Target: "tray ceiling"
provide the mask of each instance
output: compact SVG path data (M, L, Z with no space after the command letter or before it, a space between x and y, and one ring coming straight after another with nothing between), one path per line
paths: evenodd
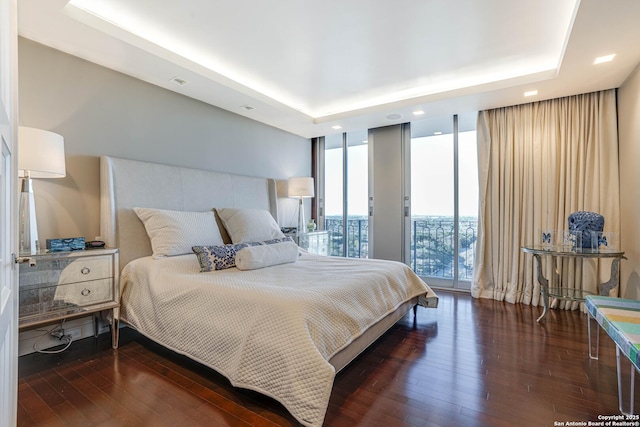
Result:
M569 95L620 86L640 61L640 24L640 2L633 0L542 0L523 2L510 0L406 1L398 2L364 0L315 2L308 0L268 2L246 0L226 1L194 0L163 3L151 0L20 0L19 5L19 35L148 82L305 137L368 128ZM616 53L614 61L593 66L596 57ZM539 94L525 98L523 93L535 89ZM425 113L419 117L412 113L419 110Z

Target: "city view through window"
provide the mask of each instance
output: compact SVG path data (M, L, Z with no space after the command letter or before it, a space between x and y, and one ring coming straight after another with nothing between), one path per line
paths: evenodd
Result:
M454 159L453 134L446 134L411 138L411 209L412 213L411 228L411 266L419 276L453 279L455 275L455 256L457 250L457 280L471 281L473 261L477 232L478 192L477 169L476 130L458 133L458 241L456 246L455 235L456 225L454 219L455 196L454 187ZM347 257L368 258L368 206L367 202L368 188L368 157L366 140L347 144L348 187L347 192L347 219L346 234L343 222L343 147L329 148L325 151L325 228L330 234L330 255L343 256L342 244L346 243Z

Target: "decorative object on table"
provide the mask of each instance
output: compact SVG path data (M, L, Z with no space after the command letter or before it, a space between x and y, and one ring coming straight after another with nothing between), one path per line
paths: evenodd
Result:
M103 241L99 240L94 240L92 241L87 241L85 244L85 248L88 249L100 249L105 247L106 245L107 244Z
M593 231L590 232L591 242L591 247L600 251L618 251L619 239L618 233L614 232L608 232Z
M19 229L20 253L34 254L38 252L39 246L33 185L31 178L61 178L66 176L64 145L64 138L57 134L44 130L26 127L19 127L18 140L19 151L18 162L19 176L23 178L19 211Z
M46 249L52 252L61 251L68 251L85 250L85 237L78 237L74 238L46 239Z
M544 248L554 248L557 244L557 230L543 230L545 229L539 231L540 245Z
M314 219L310 219L308 223L307 224L307 228L308 232L312 232L316 230L316 224Z
M597 249L597 246L593 247L593 240L591 237L591 232L602 232L604 228L604 217L598 213L585 211L577 211L568 216L568 227L570 232L577 235L578 233L582 234L581 243L578 247L585 249Z
M306 230L305 226L303 198L310 198L314 197L314 181L312 177L293 177L288 179L288 197L295 197L299 198L298 215L298 221L297 232L301 234Z
M583 236L582 232L578 231L567 230L563 230L563 234L561 246L561 249L565 251L580 251L583 249L583 245L582 240Z

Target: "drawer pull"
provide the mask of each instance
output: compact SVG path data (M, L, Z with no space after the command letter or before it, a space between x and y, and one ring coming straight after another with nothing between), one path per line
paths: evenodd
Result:
M86 288L81 291L81 295L86 296L88 296L91 292L91 290L87 288Z
M86 275L90 273L91 271L88 267L84 267L81 269L81 273L84 275Z

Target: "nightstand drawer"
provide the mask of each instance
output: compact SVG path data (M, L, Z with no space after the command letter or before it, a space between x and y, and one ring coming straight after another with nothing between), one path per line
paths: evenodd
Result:
M55 293L56 300L63 300L68 304L73 304L79 306L85 306L110 301L114 299L113 292L112 280L109 278L91 281L66 284L58 286Z
M36 266L26 266L21 269L20 276L20 289L35 287L41 287L45 284L54 285L88 281L113 277L112 255L105 256L100 256L73 258L49 259L37 260Z
M19 317L21 318L70 310L114 300L114 295L113 282L111 278L106 278L93 281L81 282L52 286L47 286L20 291Z
M60 276L59 283L62 284L89 281L100 279L109 278L113 276L112 262L111 264L112 256L103 256L101 257L86 257L74 260L63 270Z

